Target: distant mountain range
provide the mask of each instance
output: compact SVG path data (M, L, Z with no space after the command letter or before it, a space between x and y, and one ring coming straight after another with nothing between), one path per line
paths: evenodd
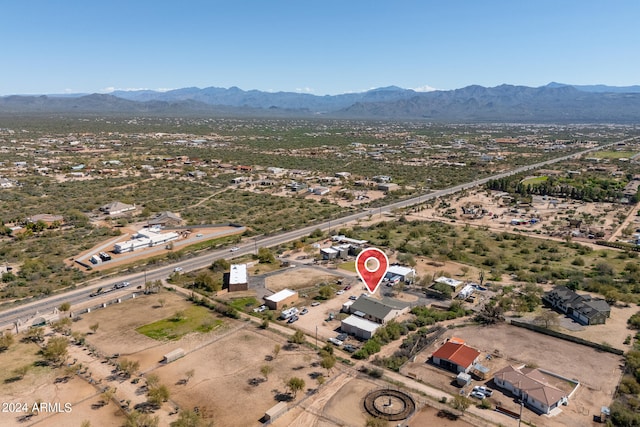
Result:
M244 91L238 88L185 88L162 92L148 90L134 91L117 91L110 94L93 94L22 96L16 95L0 97L0 113L19 114L37 113L123 115L254 117L317 117L359 119L427 120L437 122L586 122L637 123L640 119L640 86L616 87L600 85L585 86L551 83L545 86L535 88L523 86L503 85L490 88L475 85L456 90L423 92L391 86L360 93L321 96L288 92L266 92L255 90Z

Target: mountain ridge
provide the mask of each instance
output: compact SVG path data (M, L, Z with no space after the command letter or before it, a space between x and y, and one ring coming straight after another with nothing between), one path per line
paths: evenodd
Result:
M210 87L201 89L196 87L181 88L163 92L147 90L117 91L107 94L81 94L77 96L33 95L13 95L0 97L0 113L10 114L29 113L54 113L178 115L206 115L264 117L325 117L330 118L453 121L472 122L483 121L530 122L611 122L620 123L637 122L640 117L640 86L614 88L602 85L578 86L552 82L544 86L533 87L504 84L493 87L471 85L459 89L422 92L391 86L373 89L365 92L323 96L292 92L265 92L257 90L243 90L237 87L226 88Z

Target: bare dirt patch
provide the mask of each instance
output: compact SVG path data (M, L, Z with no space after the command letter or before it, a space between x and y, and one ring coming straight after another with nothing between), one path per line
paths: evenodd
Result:
M295 290L296 289L308 288L323 282L330 282L340 278L339 276L333 275L316 270L307 268L302 269L290 269L282 273L268 277L265 280L267 289L274 291L278 291L286 288Z

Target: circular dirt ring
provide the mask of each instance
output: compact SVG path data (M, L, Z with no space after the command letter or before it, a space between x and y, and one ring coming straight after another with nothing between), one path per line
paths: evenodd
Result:
M371 392L366 395L364 399L364 406L366 411L371 415L375 417L385 419L389 421L400 421L408 418L415 412L415 403L411 396L406 393L397 390L387 389L379 389Z

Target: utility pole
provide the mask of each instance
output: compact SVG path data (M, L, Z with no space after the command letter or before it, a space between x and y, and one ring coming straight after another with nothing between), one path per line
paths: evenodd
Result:
M316 350L318 347L318 328L316 324L315 331L315 338Z

